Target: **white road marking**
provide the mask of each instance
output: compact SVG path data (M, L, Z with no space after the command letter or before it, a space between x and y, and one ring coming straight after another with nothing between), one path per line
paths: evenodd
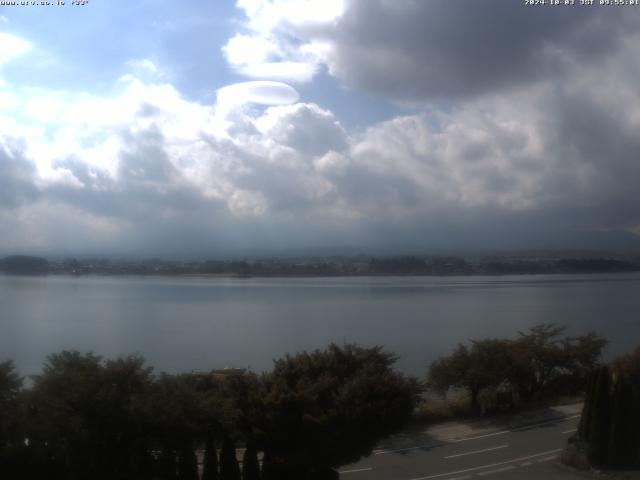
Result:
M479 476L483 476L497 473L514 469L516 467L512 466L507 466L505 467L504 467L492 470L480 472L478 474Z
M563 449L554 449L556 450L547 451L527 456L517 458L501 462L474 467L462 470L449 472L438 474L420 477L413 478L410 480L425 480L464 473L499 466L531 459L559 452Z
M444 446L444 444L440 443L438 444L428 444L410 447L394 449L386 450L382 450L374 451L372 455L379 455L384 454L401 452L421 449L426 448L432 448L437 447Z
M519 466L523 467L532 465L533 463L529 461L527 461L519 464L521 465Z
M474 440L479 439L521 431L540 426L555 423L559 423L580 417L582 415L572 415L574 416L563 417L544 421L509 430L505 430L501 431L493 432L486 434L469 437L465 437L458 439L451 439L451 443L457 443L461 442Z
M537 460L538 464L539 463L550 461L555 459L558 457L555 455L554 455L540 459Z
M353 469L349 470L344 470L338 472L341 474L355 473L359 472L370 471L374 468L370 467L366 467L368 468Z
M464 475L466 476L458 477L453 477L446 480L468 480L472 478L472 476L470 475Z
M512 432L516 432L526 430L535 427L555 423L559 423L567 421L573 419L578 418L582 415L573 415L573 416L558 418L523 426L512 430Z
M502 446L498 446L469 452L458 454L446 456L443 458L448 459L455 458L469 455L482 453L495 450L506 448L509 446L507 445L500 445Z
M513 432L511 431L513 430L506 430L502 431L494 432L487 434L470 437L466 437L459 439L451 439L452 443L459 443L461 442L474 440L484 438L500 435L502 435Z
M577 431L577 427L576 429L572 429L561 432L563 435L566 434L572 433Z
M506 430L488 433L476 436L459 438L458 439L454 438L448 440L449 443L457 443L496 436L503 435L528 429L534 427L552 423L558 423L570 420L576 418L578 418L582 415L573 415L575 416L564 417L552 420L545 421L518 428L511 430ZM402 448L382 450L374 450L373 455L378 455L401 452L444 446L447 443L437 443L435 444L426 444L415 446Z

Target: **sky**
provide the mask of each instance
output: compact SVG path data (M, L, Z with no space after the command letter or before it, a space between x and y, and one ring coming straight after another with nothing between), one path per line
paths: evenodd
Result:
M388 253L549 249L640 250L640 6L529 6L515 0L192 0L185 2L162 0L90 0L84 4L0 5L0 252L72 255L204 256L310 253Z

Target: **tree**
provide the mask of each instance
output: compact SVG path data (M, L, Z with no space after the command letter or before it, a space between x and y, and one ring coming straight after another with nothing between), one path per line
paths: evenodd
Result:
M23 426L21 411L20 399L22 384L22 379L15 371L15 367L11 359L0 363L0 470L5 475L10 475L11 470L20 470L19 466L15 464L23 449L23 442L26 436ZM24 476L24 471L21 472Z
M229 435L225 433L221 452L220 465L220 476L221 480L241 480L241 475L236 455L236 446L234 441Z
M178 480L176 455L174 451L168 447L166 447L161 450L160 456L158 462L158 476L160 480Z
M467 387L465 378L471 367L471 361L469 349L464 345L460 344L450 355L441 357L433 362L430 366L427 376L427 383L428 387L444 395L445 395L451 387Z
M199 478L198 474L197 459L193 447L188 442L184 442L178 457L178 476L179 480L198 480Z
M396 357L383 351L381 347L363 348L352 345L339 346L332 344L326 351L305 352L276 361L272 372L263 378L265 414L263 418L264 444L263 479L304 479L357 460L362 456L368 455L380 440L402 428L409 420L421 389L416 380L391 370Z
M582 336L559 338L566 328L552 324L541 324L533 327L527 332L519 332L520 337L514 342L514 373L511 380L516 385L521 396L526 399L530 399L556 393L563 390L567 393L574 393L578 391L584 391L589 373L596 365L599 359L603 348L607 342L594 331Z
M640 386L640 347L637 347L633 352L620 356L613 361L613 367L615 371L624 374L634 384Z
M636 468L640 466L640 347L634 352L617 358L609 365L601 365L590 374L588 390L576 438L569 439L579 453L586 457L590 464L600 467L627 468Z
M203 436L207 426L202 422L206 415L201 393L198 389L198 378L192 374L171 375L164 373L155 379L148 398L148 414L150 418L149 431L154 447L162 452L161 456L162 462L166 466L162 468L165 477L173 479L176 474L180 480L193 478L194 452L194 446Z
M252 442L247 444L243 457L242 478L244 480L260 480L260 469L258 460L256 447L254 443Z
M443 394L453 387L464 388L469 391L471 398L471 410L475 413L480 412L479 394L482 389L491 388L496 388L508 379L511 375L512 361L511 343L507 340L493 339L472 341L470 349L460 344L451 355L439 359L432 363L428 373L428 385Z
M443 394L453 387L467 389L471 397L471 410L476 413L480 410L479 393L485 389L494 389L502 387L517 391L522 399L526 400L563 393L573 393L584 391L589 373L597 363L606 341L594 332L578 337L559 337L565 328L550 324L541 324L533 327L527 332L520 332L518 339L487 339L471 341L471 346L460 345L449 355L440 358L431 364L427 376L429 387Z
M512 379L522 397L528 399L539 393L550 378L555 369L566 365L568 359L566 353L561 347L561 341L558 337L566 328L552 324L541 324L533 327L527 332L519 332L520 337L514 342L514 358L515 372Z
M97 355L64 351L58 354L49 356L44 366L42 375L36 377L29 401L29 438L35 449L55 464L63 465L71 478L118 479L145 479L151 477L151 463L145 402L151 382L151 371L140 357L127 357L104 363Z
M215 444L211 435L209 435L206 441L205 446L205 452L204 456L203 465L202 480L219 480L218 465L218 461L216 449Z
M15 371L14 361L8 360L0 363L0 452L20 441L20 435L17 429L16 421L18 416L18 399L22 385L22 379Z

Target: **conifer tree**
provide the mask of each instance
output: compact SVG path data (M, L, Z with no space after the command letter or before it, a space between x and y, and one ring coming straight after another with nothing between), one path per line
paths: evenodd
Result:
M248 442L247 446L244 453L243 457L242 480L260 480L260 469L257 454L257 450L253 442Z
M208 437L205 444L205 452L203 466L202 480L219 480L218 463L218 458L216 449L215 444L212 438Z
M241 480L241 475L236 456L236 448L235 443L229 435L225 433L221 452L220 465L220 480Z

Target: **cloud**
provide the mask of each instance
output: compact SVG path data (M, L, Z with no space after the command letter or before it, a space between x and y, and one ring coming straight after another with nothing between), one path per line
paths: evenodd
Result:
M0 32L0 41L2 45L2 49L0 49L0 66L1 66L29 52L33 47L29 42L15 35L4 32Z
M236 66L265 63L270 58L279 53L279 49L277 45L265 37L237 34L229 40L227 44L222 49L228 61L231 65Z
M294 26L307 25L315 25L335 21L344 12L344 0L237 0L236 6L244 11L249 21L248 27L258 32L269 32L280 25L285 24Z
M7 209L14 208L27 202L32 201L37 197L38 193L35 183L35 167L25 156L25 147L24 143L10 138L4 138L0 144L0 209Z
M306 63L311 75L325 66L330 74L351 87L372 91L396 100L421 101L467 97L519 87L551 78L566 82L574 66L598 63L635 31L640 12L599 7L525 8L521 3L505 0L471 3L459 0L438 0L419 2L391 2L384 0L349 0L333 2L317 15L312 15L313 8L304 2L260 1L237 2L247 17L247 29L251 31L255 42L266 41L272 46L271 55L277 54L279 63ZM265 60L245 59L239 71L252 76L252 69L260 70ZM238 37L233 37L225 49L233 47Z
M0 32L0 45L3 45L0 49L0 73L1 75L5 66L33 50L33 47L31 43L15 35L4 32ZM1 87L6 85L6 81L0 75L0 87ZM7 21L5 17L0 17L5 19L4 21L0 21L0 24Z
M220 254L330 245L380 249L481 248L598 245L593 236L637 235L640 222L639 165L640 94L633 80L640 70L636 49L638 33L629 33L625 18L614 28L610 17L589 9L564 20L565 31L552 22L542 28L549 38L566 40L554 49L546 39L537 53L522 45L500 45L509 38L538 39L532 23L504 4L517 28L480 14L477 24L467 23L457 2L370 2L371 11L352 17L363 4L347 1L341 14L320 21L267 13L273 2L243 2L248 13L264 9L252 35L292 32L309 54L350 85L372 82L366 87L395 99L413 99L406 112L356 130L346 128L329 108L312 102L300 102L297 90L285 83L266 81L243 82L219 89L214 106L189 99L164 77L146 74L159 67L144 57L128 64L129 71L100 93L12 85L0 90L0 248L91 249L96 252ZM285 62L290 45L279 37L254 55L232 53L239 66ZM475 38L468 30L495 34L496 52L512 61L509 69L498 59L483 59L481 46L468 47L479 56L474 65L461 46ZM378 48L395 33L403 37L387 44L392 54L386 66L376 66L373 56L349 59L350 48ZM604 42L617 47L606 55L580 45L587 25L611 33ZM442 85L435 80L468 75L470 81ZM443 109L428 100L445 96L450 100ZM324 35L340 25L343 36ZM457 40L450 22L461 21ZM427 54L441 69L419 60ZM418 31L419 19L432 29L428 32ZM427 9L435 19L424 18Z
M284 83L271 81L252 81L238 83L226 86L217 91L217 104L235 106L251 103L263 105L283 105L293 103L297 101L299 97L298 92L292 87Z
M8 62L23 55L34 47L27 41L13 34L4 32L0 32L0 42L2 42L2 51L0 54L0 65L3 65Z
M603 79L593 70L584 70L582 80L564 88L545 84L531 91L481 97L443 112L435 109L382 121L361 132L348 132L330 111L310 102L236 110L231 124L220 124L216 107L187 100L168 84L144 83L134 78L119 81L111 97L53 95L48 99L58 118L50 135L20 135L20 125L3 135L4 155L0 157L2 205L16 213L11 220L0 214L0 225L13 228L11 236L5 235L1 245L42 246L116 251L207 254L328 245L358 245L368 248L494 248L509 246L565 246L582 242L595 232L636 232L640 217L636 181L640 173L636 162L640 149L635 133L640 125L637 92L616 70L607 74L619 82L614 90L596 89L593 83ZM54 121L34 113L24 120L52 128ZM618 54L627 67L634 48L632 43ZM97 108L106 113L93 117L79 114Z
M247 77L296 82L309 82L318 71L321 63L316 42L309 43L298 37L295 32L299 29L309 29L314 30L334 23L344 11L344 0L239 0L236 6L244 11L248 21L244 24L248 34L237 34L228 40L227 44L221 48L230 66L238 73Z
M153 80L164 79L165 75L161 68L152 59L146 58L140 58L127 61L125 64L131 74L137 78Z
M298 82L308 82L315 74L318 67L317 62L307 60L313 57L300 55L295 56L297 61L289 60L287 54L281 50L279 45L264 37L253 35L252 36L239 34L230 39L222 49L229 64L239 74L254 78L264 78L274 80L286 80Z

